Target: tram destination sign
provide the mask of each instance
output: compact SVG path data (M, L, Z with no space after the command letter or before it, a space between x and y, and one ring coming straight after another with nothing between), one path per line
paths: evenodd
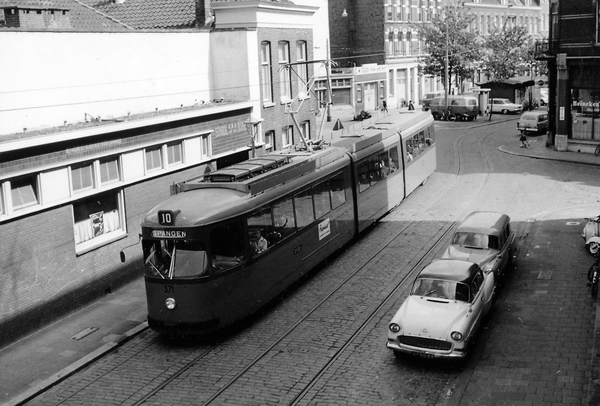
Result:
M180 230L152 230L151 234L153 238L174 239L182 239L186 238L187 234L186 231Z

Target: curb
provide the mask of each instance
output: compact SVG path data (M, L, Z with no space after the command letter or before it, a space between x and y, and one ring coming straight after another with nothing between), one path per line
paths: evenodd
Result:
M7 402L0 406L20 406L31 400L85 367L103 356L115 348L120 346L135 336L146 330L149 327L146 321L124 333L117 341L106 344L76 361L67 367L58 372Z
M565 158L549 157L538 155L521 153L508 150L503 147L505 146L499 146L497 149L502 152L516 156L529 157L527 158L538 159L556 161L570 163L592 166L600 166L600 162L596 163L586 162L582 162L582 161Z

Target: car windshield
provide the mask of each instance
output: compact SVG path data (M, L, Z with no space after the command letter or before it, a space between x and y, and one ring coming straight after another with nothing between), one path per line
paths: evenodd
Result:
M493 235L489 235L481 233L467 232L456 232L453 237L451 244L456 245L460 245L468 248L485 249L499 249L498 237Z
M420 278L415 281L411 295L435 298L468 302L469 300L469 287L465 283L425 278Z
M533 121L537 121L537 116L527 115L521 117L522 120Z

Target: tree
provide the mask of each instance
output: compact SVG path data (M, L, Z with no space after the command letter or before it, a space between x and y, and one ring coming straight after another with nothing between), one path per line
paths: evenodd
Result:
M486 50L483 57L482 64L482 70L489 81L499 81L507 79L519 74L525 74L527 67L535 63L533 56L533 52L529 43L529 36L525 27L509 26L505 23L501 28L496 27L489 35L484 38L484 46Z
M427 54L419 58L423 74L437 75L444 78L445 89L450 89L453 75L456 81L472 76L473 66L482 58L477 33L469 30L469 28L476 17L469 13L465 7L452 4L442 7L440 13L435 15L429 24L416 26L420 37L426 42ZM445 76L446 57L448 62L448 79Z

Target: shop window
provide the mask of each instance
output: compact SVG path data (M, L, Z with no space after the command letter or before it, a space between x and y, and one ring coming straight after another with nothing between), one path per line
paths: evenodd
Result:
M145 164L146 172L150 172L162 169L162 149L159 145L159 147L147 148L145 151Z
M95 187L94 180L94 172L92 163L88 163L79 166L75 166L71 168L71 174L72 192L77 193L84 192L92 189Z
M118 157L112 157L104 160L100 160L100 181L102 185L113 183L121 180L120 172L119 159Z
M178 142L167 144L167 165L172 166L183 163L182 152L182 142Z
M120 231L124 231L122 221L123 215L122 210L122 196L120 191L112 191L79 200L73 204L75 245L77 245L92 241L102 241L112 234Z
M11 190L12 206L13 210L18 210L35 205L39 203L37 176L30 176L11 181Z

